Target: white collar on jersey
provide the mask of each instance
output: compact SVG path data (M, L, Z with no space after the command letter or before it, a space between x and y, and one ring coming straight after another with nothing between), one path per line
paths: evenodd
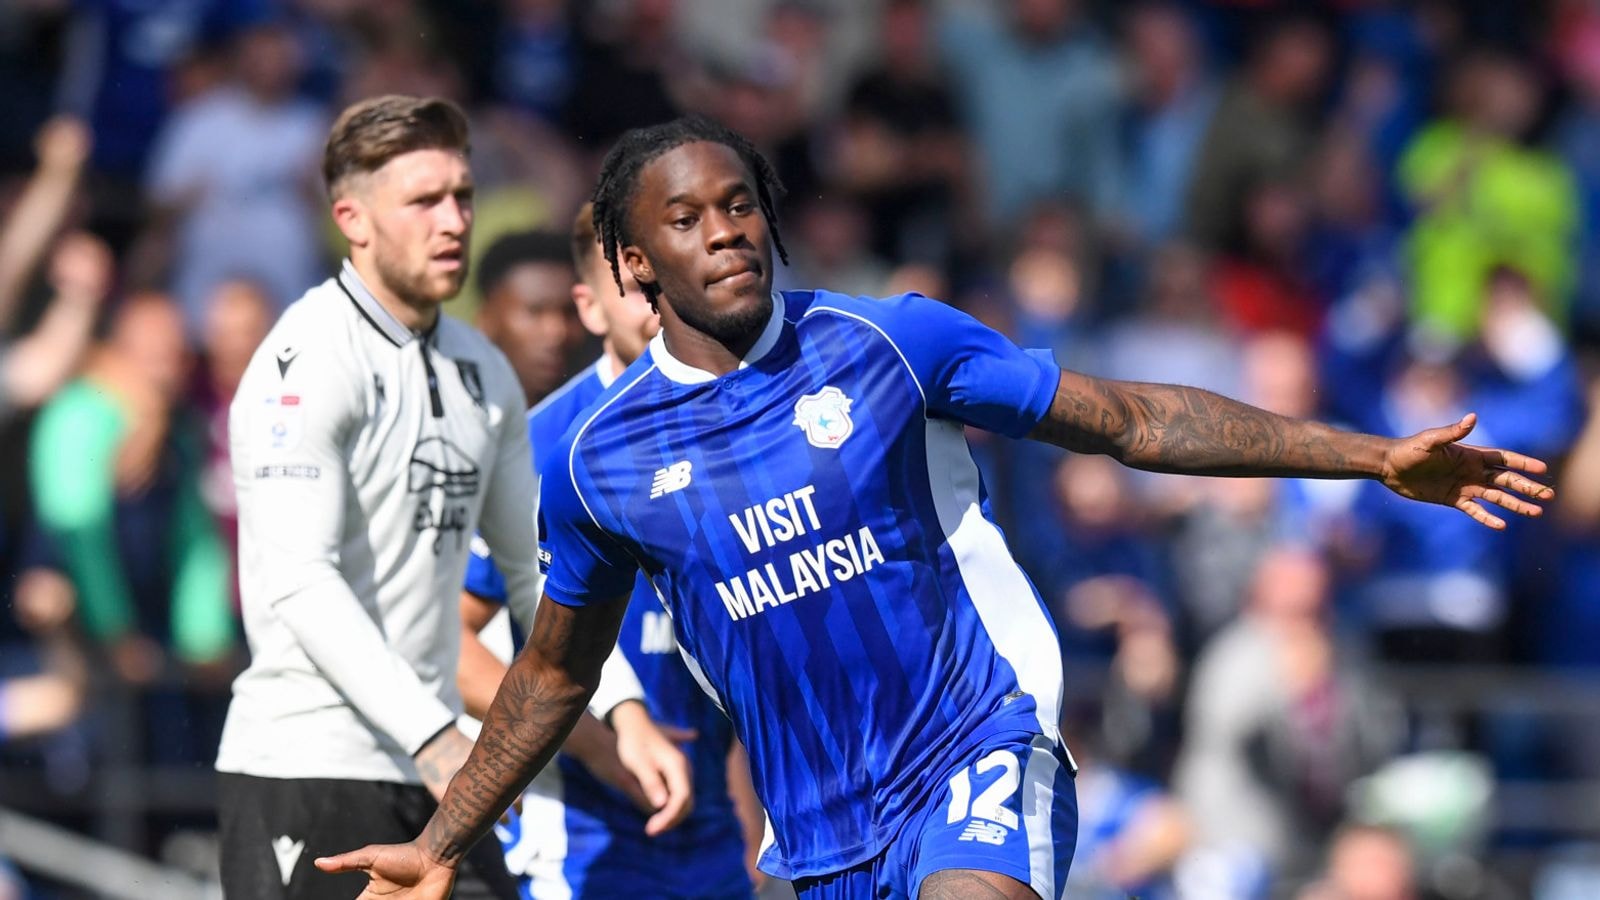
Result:
M619 360L608 354L603 354L591 367L599 381L602 388L609 388L614 381L620 376L621 371L625 371L627 366L622 366Z
M717 376L704 370L696 368L672 356L665 346L664 332L659 332L651 341L649 347L652 358L659 370L672 381L682 384L701 384L715 380ZM774 291L772 295L773 303L771 315L761 335L739 363L738 368L743 369L763 358L776 345L782 332L785 310L783 298L779 292Z
M398 346L403 346L419 336L398 320L377 300L354 267L350 259L346 258L337 279L345 291L372 325L390 341Z

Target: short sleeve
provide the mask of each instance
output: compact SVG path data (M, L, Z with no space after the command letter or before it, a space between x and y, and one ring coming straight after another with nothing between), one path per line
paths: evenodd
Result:
M487 544L481 536L475 535L470 544L470 552L462 589L475 596L505 606L507 597L505 581L494 561Z
M542 479L543 494L541 502L546 548L550 556L544 594L562 605L575 606L625 599L632 593L638 563L615 538L600 527L579 494L568 465L567 445L563 444L550 457Z
M958 309L918 294L904 294L856 307L863 316L880 328L903 356L921 386L930 412L1009 437L1022 438L1032 431L1049 411L1061 373L1049 350L1021 350L1011 340Z

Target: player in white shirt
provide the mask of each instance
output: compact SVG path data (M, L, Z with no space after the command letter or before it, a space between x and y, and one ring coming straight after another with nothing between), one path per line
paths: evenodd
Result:
M478 331L438 313L440 304L457 294L466 275L473 192L464 115L449 101L388 95L347 108L332 128L323 163L334 218L351 247L338 275L310 291L287 311L252 359L230 410L230 446L239 505L241 598L252 663L236 682L219 754L223 889L234 900L353 897L364 879L318 873L310 860L377 832L402 837L426 821L472 743L454 724L461 705L455 686L459 629L456 599L475 529L503 562L510 609L522 624L530 623L542 581L535 561L536 482L529 468L521 389L505 358ZM639 728L634 776L667 785L667 811L688 810L688 771L683 755L643 717L626 717ZM487 845L468 867L474 877L458 889L458 897L514 897L514 888L494 847ZM642 696L626 668L612 666L595 712Z

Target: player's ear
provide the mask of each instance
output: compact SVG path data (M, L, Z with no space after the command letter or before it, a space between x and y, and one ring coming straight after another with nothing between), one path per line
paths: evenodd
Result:
M346 189L333 199L331 210L332 218L343 235L352 247L365 247L372 241L372 230L370 213L366 205L353 191Z
M580 322L588 332L597 337L604 338L609 330L609 324L604 307L594 289L584 282L580 281L574 285L571 292Z
M641 250L636 245L629 245L621 248L621 260L637 282L641 285L652 285L656 283L653 268Z

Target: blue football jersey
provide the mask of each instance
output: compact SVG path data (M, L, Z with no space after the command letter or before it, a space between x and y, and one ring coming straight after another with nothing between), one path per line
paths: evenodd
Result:
M730 716L750 755L757 789L771 820L774 842L763 855L762 869L783 878L831 873L878 855L950 776L949 766L997 734L1042 734L1057 742L1062 670L1055 632L1042 603L986 512L985 492L963 435L965 424L1016 437L1028 434L1049 409L1060 374L1049 355L1026 352L958 310L916 294L880 300L797 290L774 295L774 314L742 366L719 378L672 358L660 335L548 458L541 491L551 559L545 595L568 606L613 601L631 594L640 568L664 602L688 668Z
M610 382L603 377L601 360L590 365L534 405L526 414L528 434L534 455L532 462L536 472L542 470L544 460L562 435L603 392ZM496 567L485 543L475 539L464 578L464 589L477 596L503 605L506 601L506 591L503 578ZM545 556L541 552L541 565Z
M618 642L644 689L647 708L656 721L694 730L698 736L683 748L691 763L695 802L689 818L667 833L651 839L644 834L645 816L622 794L598 781L579 762L561 754L536 785L546 796L525 800L521 817L497 829L513 872L527 878L530 897L622 896L655 889L665 896L749 897L752 889L743 863L743 835L729 798L726 767L733 736L730 722L695 682L681 659L669 619L653 589L640 576L637 586L641 591L626 611ZM565 433L605 390L601 361L576 376L528 412L528 431L537 464L544 464ZM486 599L504 603L504 583L481 542L474 543L464 588Z

